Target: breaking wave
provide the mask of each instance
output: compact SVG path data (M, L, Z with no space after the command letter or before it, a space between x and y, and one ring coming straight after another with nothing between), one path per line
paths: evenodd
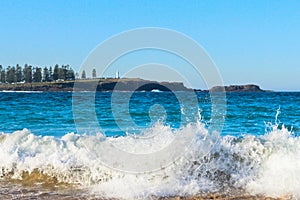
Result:
M70 184L82 188L87 188L91 194L109 198L147 198L153 196L184 196L197 195L205 193L213 193L232 194L241 192L253 195L263 195L273 197L287 196L300 198L300 142L299 137L295 137L284 125L279 126L278 124L270 126L268 131L262 136L244 135L243 137L225 136L220 137L213 149L203 157L201 151L203 138L209 143L210 139L205 126L201 123L192 123L175 130L158 122L151 128L146 130L144 134L156 135L151 140L137 140L131 135L116 138L106 137L100 133L93 135L81 135L69 133L60 138L49 136L37 136L25 129L10 134L0 133L0 176L2 180L15 180L35 182L45 182L56 185L63 184ZM183 134L192 131L196 134L187 154L168 167L162 168L155 172L132 174L114 170L104 165L97 157L98 153L87 150L87 146L110 142L129 152L136 153L148 153L162 148L178 134Z

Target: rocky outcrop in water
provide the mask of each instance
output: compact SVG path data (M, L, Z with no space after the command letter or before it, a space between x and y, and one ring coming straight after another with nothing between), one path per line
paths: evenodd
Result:
M227 86L221 87L223 86L217 86L210 89L210 91L215 92L221 92L225 90L227 92L267 92L266 90L262 90L258 85L250 84L246 84L248 85L233 85Z

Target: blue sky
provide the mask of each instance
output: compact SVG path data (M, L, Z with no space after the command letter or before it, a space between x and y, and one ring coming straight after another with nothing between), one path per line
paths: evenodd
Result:
M89 53L100 43L111 36L130 29L144 27L159 27L172 29L184 33L202 45L217 65L226 85L233 84L255 83L266 89L283 90L300 90L300 1L264 1L260 0L254 1L175 1L171 0L157 1L54 1L16 1L0 0L0 64L4 65L29 64L41 66L47 66L57 64L69 64L77 70ZM197 87L199 83L195 82L193 86Z

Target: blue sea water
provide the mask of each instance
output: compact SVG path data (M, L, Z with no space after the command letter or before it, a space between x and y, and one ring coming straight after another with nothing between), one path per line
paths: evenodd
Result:
M68 92L23 93L17 92L0 92L0 132L9 133L26 128L36 135L60 137L70 132L77 133L72 110L72 93ZM227 107L222 135L229 135L240 136L245 134L258 135L265 135L266 123L275 121L276 110L280 109L280 114L277 119L297 135L300 134L300 93L294 92L270 92L266 93L226 93ZM109 136L116 136L125 135L124 131L120 130L116 121L123 124L128 130L135 131L149 127L156 121L160 120L164 121L165 125L169 125L174 128L179 128L182 122L182 117L188 118L188 112L183 117L180 103L174 94L170 92L163 92L159 93L149 92L139 92L132 95L129 100L129 104L121 99L128 97L126 93L119 93L120 102L117 102L119 113L126 112L127 108L130 115L130 119L116 119L112 111L111 100L112 93L106 92L97 93L95 98L96 114L98 119L97 124L87 124L87 130L92 130L100 127ZM197 97L202 119L205 122L209 122L211 111L211 103L209 93L204 93L198 92ZM93 94L81 93L77 93L82 96L82 103L93 98ZM164 108L164 111L153 113L149 113L153 107L158 105ZM135 124L135 130L130 126L126 127L126 120L132 120ZM180 95L189 96L191 92L187 92ZM150 114L157 118L151 119ZM194 112L199 111L195 107Z
M226 102L213 100L209 93L180 92L176 93L168 92L100 92L95 94L90 92L0 92L0 198L30 198L34 196L38 198L89 198L93 197L119 199L156 199L153 197L184 196L217 193L228 195L261 195L267 197L284 197L300 199L300 92L226 93ZM190 134L195 136L188 146L180 146L180 142L172 149L178 152L185 152L175 159L162 150L169 148L174 140L185 140ZM128 154L119 154L123 151L101 151L102 147L114 146L132 155L156 155L149 161L129 159ZM210 134L209 127L213 124L212 115L221 120L222 128L218 134ZM123 170L127 167L138 166L142 169L152 169L156 164L160 167L155 171L145 171L141 173L133 173ZM80 191L71 187L67 191L56 182L75 184ZM19 180L23 184L19 185L9 180ZM31 172L40 175L30 177ZM45 189L44 184L52 187ZM212 102L220 103L216 107ZM49 182L49 176L55 181ZM29 184L31 188L23 188ZM226 112L222 110L226 105Z

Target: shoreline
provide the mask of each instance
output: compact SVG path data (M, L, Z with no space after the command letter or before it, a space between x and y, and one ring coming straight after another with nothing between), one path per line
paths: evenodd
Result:
M81 79L70 81L45 82L25 83L17 83L11 84L5 83L0 84L0 91L5 92L13 91L20 92L40 91L41 92L62 92L85 91L109 92L116 91L143 91L147 92L156 91L160 91L164 92L169 91L200 92L225 92L245 92L273 92L275 91L265 90L261 89L258 85L250 84L241 85L219 86L212 87L210 90L207 90L187 88L182 82L163 82L153 81L136 78L120 78L122 79L109 78L105 79L104 78L100 79Z
M36 170L34 170L33 173L23 172L22 180L18 179L13 179L9 177L0 180L0 199L7 199L32 198L34 193L34 197L42 200L45 199L60 199L73 200L77 199L96 200L121 200L124 198L114 197L108 197L99 193L91 192L88 187L86 188L76 184L72 184L61 182L54 178L45 174L41 174ZM242 200L251 200L255 199L260 200L289 200L294 199L292 195L287 195L279 197L273 197L265 195L259 194L251 194L245 191L241 190L232 189L232 191L222 192L199 192L199 194L182 196L181 195L169 196L159 196L151 195L143 197L142 199L161 200ZM129 199L137 199L133 197Z
M48 186L48 188L41 188L32 186L15 184L9 184L3 187L0 183L0 199L26 199L35 198L43 200L44 199L59 199L74 200L78 199L89 200L123 200L129 198L109 197L103 195L90 193L88 189L79 189L73 186L69 187L65 186L57 188L57 186ZM247 193L229 194L209 193L197 194L199 195L183 196L146 196L141 199L162 200L242 200L240 199L247 200L290 200L294 198L292 196L288 196L274 197L263 195L252 195ZM133 197L129 199L137 199Z

